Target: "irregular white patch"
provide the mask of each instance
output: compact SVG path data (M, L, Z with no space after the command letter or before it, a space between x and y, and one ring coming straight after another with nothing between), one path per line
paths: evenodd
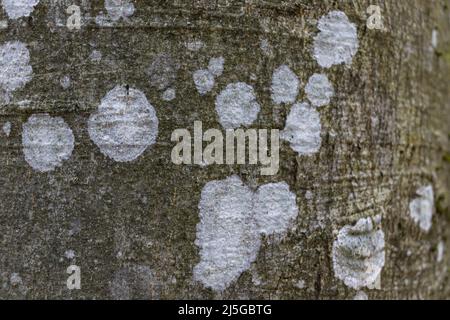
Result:
M211 74L216 77L218 77L222 75L224 68L224 61L225 61L223 57L220 57L216 58L211 58L209 62L208 69Z
M64 75L64 77L60 79L60 85L61 85L63 89L68 90L66 89L70 88L71 84L71 79L70 77L66 75L65 77Z
M300 82L296 74L286 65L282 65L274 71L272 78L272 84L271 88L272 96L271 94L272 99L276 104L280 104L284 103L291 104L295 102L299 91Z
M18 273L12 273L10 277L10 284L13 286L17 286L22 284L23 282L22 278L21 277Z
M373 218L360 219L355 226L345 226L340 230L337 238L334 242L332 251L334 272L336 277L341 280L349 287L358 290L364 287L369 287L374 285L380 277L381 271L385 263L385 244L384 233L381 229L381 215Z
M321 107L329 104L331 98L334 94L334 90L332 85L329 81L327 76L322 74L315 74L311 76L305 88L306 95L311 104L316 107Z
M0 29L3 30L8 28L8 20L0 20Z
M194 278L202 282L205 286L221 292L238 278L243 271L247 270L256 258L260 242L258 231L254 224L252 206L253 194L249 187L245 186L237 175L222 181L212 181L206 184L202 191L199 207L200 222L197 226L197 238L195 243L200 249L200 263L194 267Z
M295 285L295 287L297 287L299 289L304 289L306 286L306 284L304 280L298 280Z
M97 50L93 50L89 57L89 58L92 62L96 62L96 63L101 61L102 57L102 53L101 52Z
M357 300L361 301L368 300L368 297L366 293L362 291L358 291L354 297L353 300Z
M0 46L0 86L2 93L3 91L5 101L9 102L9 97L12 92L25 86L32 78L32 68L30 64L30 54L25 44L17 41L13 41L11 42L7 42Z
M266 39L262 39L260 43L260 48L262 51L264 55L268 56L272 56L273 54L273 49L268 40Z
M5 122L2 128L2 129L4 133L7 137L9 137L11 133L11 128L12 126L10 122Z
M225 129L235 129L241 126L247 126L252 124L257 118L260 111L260 106L256 99L253 87L245 83L239 82L230 84L217 96L215 106L216 111L219 117L219 121Z
M296 202L296 195L290 192L288 184L284 182L280 183L272 183L261 186L256 192L254 200L254 208L256 224L260 233L266 235L285 233L298 215L298 208Z
M64 255L65 255L66 258L70 260L74 259L75 258L75 254L74 250L70 249L71 250L66 250Z
M40 114L38 115L32 115L23 126L22 141L25 159L32 168L40 172L46 172L54 170L56 167L60 167L64 161L69 159L74 148L74 136L71 130L61 117L51 117L47 114Z
M280 136L284 140L289 142L292 149L300 155L311 155L319 151L321 144L321 129L320 114L306 103L299 104L295 104L291 109L286 121L286 125Z
M421 187L415 192L419 197L410 202L409 208L411 218L413 219L416 224L418 224L421 229L426 232L430 231L432 224L432 219L434 207L434 199L433 188L430 184L430 186Z
M97 112L91 115L88 122L88 128L89 134L92 140L100 149L103 154L119 162L127 162L132 161L139 157L147 148L155 143L158 133L158 119L154 108L148 101L144 93L136 89L130 88L128 90L123 86L116 86L103 98Z
M230 284L238 279L242 272L246 271L256 259L261 242L260 237L261 233L269 235L276 234L284 235L299 212L295 202L295 197L285 183L265 185L256 193L252 192L236 175L221 181L212 181L206 184L202 191L199 207L200 222L197 226L197 238L195 243L200 249L200 263L194 267L194 278L213 290L224 291ZM271 190L275 195L270 195ZM274 226L268 226L270 222Z
M175 99L176 97L176 93L175 89L172 88L168 88L167 91L166 89L162 95L162 99L165 101L171 101Z
M324 16L319 20L318 27L320 32L314 39L314 56L320 66L326 68L343 63L347 64L351 64L352 60L358 49L358 39L356 26L350 22L346 14L340 11L331 11L328 15Z
M440 242L439 243L437 249L437 262L439 263L443 261L444 255L445 246L443 241L442 241Z
M197 90L200 94L200 95L204 95L212 90L215 84L215 81L214 76L210 71L205 69L206 70L198 70L193 73L193 79L196 86Z
M185 45L188 50L194 52L196 52L200 50L204 47L204 43L203 42L199 40L195 40L195 41L186 42Z
M134 265L134 264L122 268L114 273L114 277L110 284L110 291L112 299L117 300L143 300L158 299L160 295L159 286L155 278L154 272L149 267L141 265Z
M116 22L122 18L127 18L133 15L135 10L134 4L129 0L105 0L105 9L107 10L108 14L112 21Z
M34 11L34 7L39 3L39 0L2 0L2 3L3 7L7 14L10 19L17 19L23 17L28 17Z

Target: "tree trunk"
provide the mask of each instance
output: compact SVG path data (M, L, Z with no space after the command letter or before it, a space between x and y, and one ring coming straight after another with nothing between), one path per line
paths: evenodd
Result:
M449 273L450 181L450 24L449 1L379 1L383 26L367 10L370 1L230 0L124 1L113 7L111 1L42 1L21 0L20 9L8 8L4 0L0 36L1 53L0 164L0 298L110 299L354 299L425 299L450 297ZM261 175L261 165L176 165L171 161L173 131L183 127L193 134L195 121L202 121L203 131L214 127L224 132L226 126L281 130L280 167L276 175ZM68 266L80 267L81 289L68 289ZM67 22L74 13L65 11L73 3L81 8L81 29L67 27ZM242 108L246 111L230 122L224 122L232 107ZM270 221L257 215L280 213ZM292 205L285 199L294 194Z

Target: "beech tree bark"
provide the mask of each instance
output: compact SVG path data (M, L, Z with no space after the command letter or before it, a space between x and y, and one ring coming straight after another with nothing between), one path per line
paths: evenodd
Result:
M3 84L0 124L4 129L0 136L0 299L111 299L352 299L357 295L375 299L445 299L450 297L449 264L450 206L450 23L449 0L392 1L250 0L184 1L132 0L119 11L107 10L105 1L40 1L29 15L13 19L4 8L1 17L0 45L16 40L26 45L30 56L31 78L17 88ZM270 96L273 71L281 65L287 65L301 81L297 102L306 102L305 85L314 73L326 74L335 91L328 106L320 107L321 143L319 152L309 156L298 155L287 142L281 142L279 174L262 177L259 165L174 165L171 160L171 133L180 127L193 131L194 121L202 121L204 128L222 128L215 110L216 98L229 83L244 82L252 86L261 111L251 128L283 130L293 104L275 104ZM208 288L193 277L193 268L201 261L196 243L201 191L209 181L225 179L235 174L253 190L266 183L286 182L296 197L299 215L283 239L262 235L259 251L251 266L221 292ZM108 92L117 86L142 92L155 110L159 123L157 141L132 162L118 162L102 153L90 137L88 121ZM381 227L385 238L385 262L376 288L351 288L335 275L332 247L342 227L355 225L360 219L382 215ZM74 135L74 150L60 165L48 172L40 172L27 163L24 153L24 125L34 115L45 113L63 119ZM321 69L314 56L314 40L319 32L318 21L333 10L343 12L357 29L358 50L351 62ZM411 203L420 196L416 191L425 186L433 186L431 229L427 233L411 216ZM207 68L210 58L224 57L224 70L208 93L200 95L193 78L193 72ZM372 4L380 6L383 28L367 28L367 8ZM81 267L81 290L69 290L66 285L69 265ZM66 8L74 4L81 8L81 29L68 29Z

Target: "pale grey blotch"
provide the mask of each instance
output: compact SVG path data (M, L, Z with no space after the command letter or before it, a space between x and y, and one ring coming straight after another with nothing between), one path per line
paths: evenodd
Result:
M244 271L248 270L257 257L261 243L261 235L271 236L277 235L283 238L294 222L298 214L295 194L290 191L286 183L273 183L261 186L255 193L237 176L232 176L224 180L208 182L202 190L199 206L200 221L197 227L196 245L200 248L200 262L194 267L194 279L201 282L206 286L217 291L223 291L233 282L237 280Z
M7 14L10 19L17 19L23 17L28 17L34 10L35 6L37 6L39 2L39 0L2 0L2 3L3 7Z
M260 233L265 235L282 234L286 232L293 223L298 214L298 208L296 202L296 195L290 191L287 183L283 182L279 183L271 183L259 187L255 194L254 203L254 208L256 224Z
M201 69L203 70L198 70L193 73L193 77L194 83L200 95L204 95L212 90L215 84L215 80L214 76L210 71L206 69Z
M385 263L385 240L384 233L381 228L381 216L377 216L373 218L365 218L361 219L353 226L348 225L343 227L339 232L337 238L334 242L332 252L334 273L337 278L343 281L346 286L358 290L364 287L372 288L379 278Z
M317 153L321 146L321 124L320 115L317 110L306 103L296 103L291 109L286 121L286 125L280 136L284 140L289 142L292 149L300 155L308 156Z
M218 57L216 58L211 58L209 62L208 69L214 77L218 77L222 75L224 68L224 63L225 61L223 57Z
M12 127L11 122L8 121L3 124L2 129L4 133L7 137L9 137L11 133L11 129Z
M9 102L10 94L16 90L24 87L27 83L31 81L33 70L30 64L30 54L25 44L18 41L9 41L0 46L0 87L4 102Z
M256 99L255 93L253 87L243 82L229 84L217 97L215 105L216 111L219 117L219 121L225 129L235 129L244 126L249 126L256 120L260 111L260 106Z
M194 267L194 279L201 281L204 285L217 291L223 291L247 269L256 258L260 243L259 233L254 223L252 207L253 193L236 175L225 180L208 182L202 190L199 206L200 221L197 227L197 238L195 242L200 249L200 262Z
M274 71L272 78L271 95L273 102L277 104L283 104L281 103L291 104L295 102L297 98L299 92L300 82L296 74L286 65L282 65Z
M315 74L311 76L305 88L306 95L311 104L316 107L321 107L329 104L331 99L334 94L334 89L327 76L323 74Z
M162 97L163 100L168 102L174 100L176 97L176 90L173 88L168 88L163 92Z
M137 159L147 148L155 143L158 135L158 119L154 108L148 101L143 92L133 88L128 89L123 86L116 86L103 98L100 105L95 113L90 116L88 123L88 128L89 134L92 140L100 149L103 154L119 162L128 162Z
M30 117L23 127L22 137L23 151L25 159L30 166L37 171L42 172L46 172L53 171L56 167L60 167L64 161L69 159L74 148L74 135L69 127L61 117L52 117L47 114L38 114Z
M107 10L108 14L112 21L117 21L121 19L122 18L127 18L133 15L135 10L134 4L129 0L105 0L105 9Z
M357 52L359 46L356 26L350 22L346 14L340 11L332 11L320 19L318 24L319 34L314 39L314 56L320 66L328 69L334 65L345 64L351 64L353 58Z

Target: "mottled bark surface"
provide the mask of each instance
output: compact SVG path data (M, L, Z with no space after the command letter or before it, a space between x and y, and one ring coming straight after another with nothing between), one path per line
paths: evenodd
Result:
M368 1L295 1L179 1L134 0L134 14L109 26L96 24L95 17L105 10L103 1L41 1L29 18L10 20L4 11L0 16L9 25L0 31L0 43L17 40L27 44L34 78L0 106L0 126L9 121L12 125L11 135L0 133L0 298L104 299L115 298L192 299L230 298L273 299L351 299L357 293L334 276L332 246L338 232L344 225L352 225L362 218L383 215L382 226L385 235L386 257L379 290L362 289L371 299L450 298L449 262L450 204L450 126L450 10L448 1L380 1L386 30L369 30L366 25ZM205 128L221 128L214 107L216 97L227 84L240 81L253 85L261 110L252 128L283 129L290 107L272 103L270 89L273 71L285 63L297 74L302 83L298 101L306 100L304 87L311 75L318 72L326 74L334 86L335 95L329 105L319 109L322 125L322 143L319 153L309 157L299 156L283 141L280 154L280 172L272 177L261 176L258 166L177 166L171 163L171 132L178 128L193 129L194 120L202 121ZM193 279L193 268L200 262L199 249L195 243L201 190L209 181L224 179L235 173L253 189L266 183L285 181L296 195L299 214L293 227L281 242L264 236L256 261L221 294L209 289ZM117 85L127 85L143 92L156 111L159 121L159 134L155 145L150 147L135 161L127 163L116 162L102 154L89 137L87 126L89 116L96 111L102 98ZM22 126L30 116L39 113L62 117L74 132L75 146L71 157L55 170L47 173L36 172L25 160L22 148ZM342 10L358 28L359 49L351 65L338 65L322 71L311 53L318 19L332 10ZM415 224L409 213L409 205L419 187L433 185L435 206L431 229L427 234ZM224 71L209 94L200 96L191 75L197 70L205 68L212 57L225 58ZM66 26L66 9L71 4L80 4L83 18L81 31L70 31ZM71 263L81 267L82 289L69 291L66 286L66 269ZM148 75L155 61L169 66L174 76L165 82ZM176 89L176 98L169 102L162 100L163 88ZM71 87L63 89L59 81L65 76L71 77ZM438 45L432 46L433 29L438 31ZM439 243L445 251L438 263ZM194 51L196 41L205 45ZM92 54L97 49L101 57Z

